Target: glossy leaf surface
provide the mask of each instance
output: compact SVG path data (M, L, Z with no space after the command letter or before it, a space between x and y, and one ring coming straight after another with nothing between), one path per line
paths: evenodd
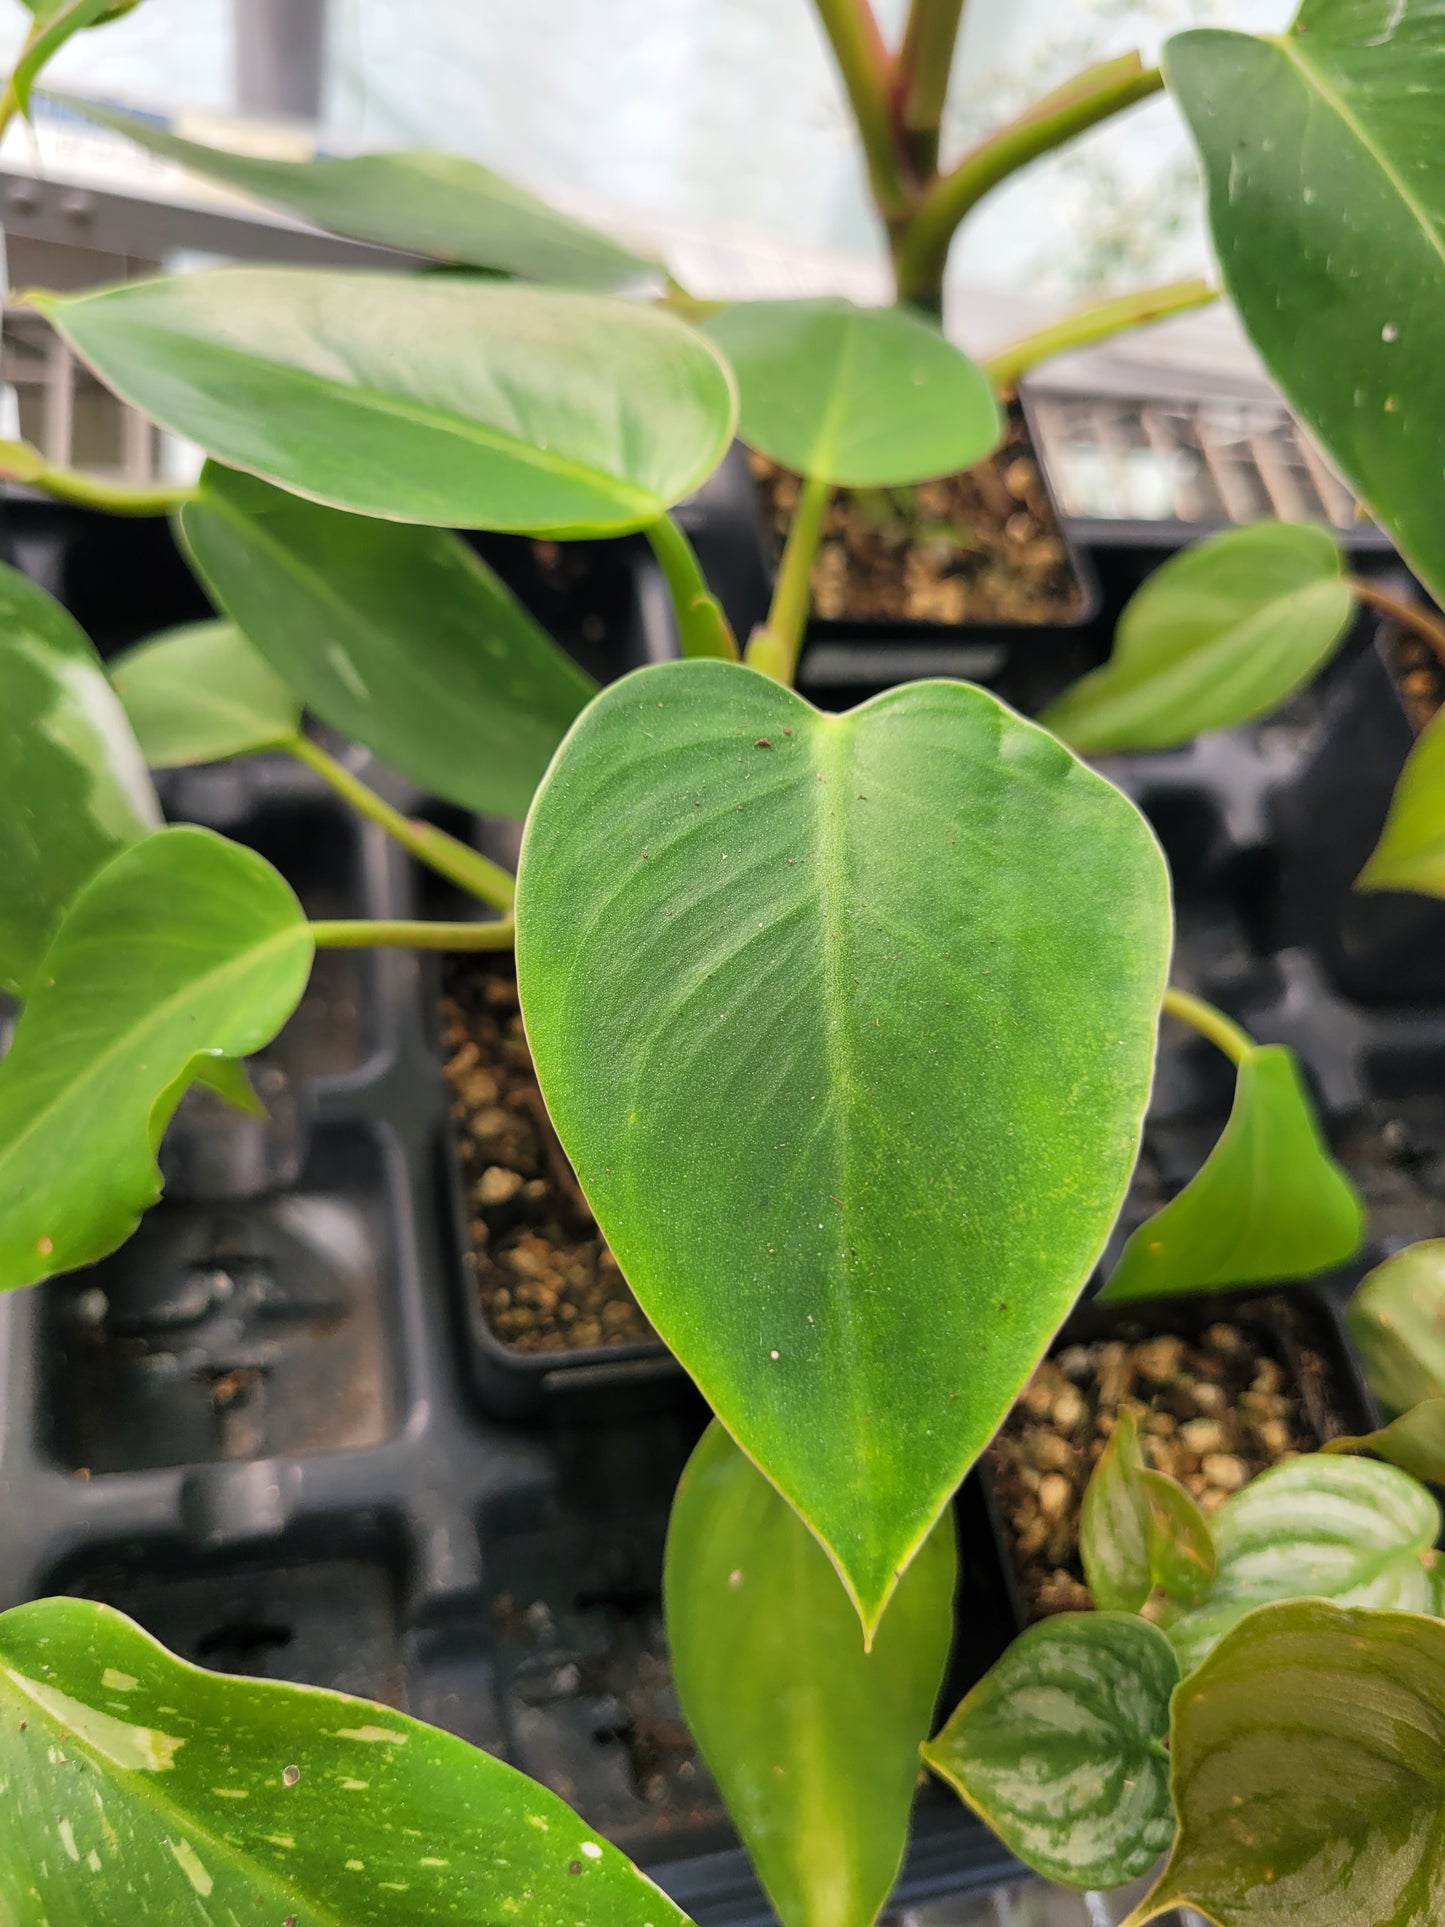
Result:
M1445 1609L1445 1575L1434 1547L1441 1523L1437 1502L1420 1484L1392 1466L1365 1459L1313 1454L1284 1462L1264 1472L1225 1502L1212 1521L1218 1564L1215 1582L1198 1609L1166 1614L1161 1621L1175 1647L1184 1673L1192 1672L1221 1637L1254 1607L1282 1599L1319 1596L1345 1604L1438 1614Z
M1131 598L1120 619L1110 662L1081 679L1044 711L1040 720L1082 753L1171 747L1200 734L1264 716L1313 676L1347 633L1354 609L1333 538L1324 528L1268 522L1223 532L1166 560Z
M1439 167L1439 125L1433 106L1445 88L1445 42L1434 0L1304 0L1292 30L1277 37L1205 29L1175 36L1164 49L1165 74L1204 160L1215 249L1225 284L1256 347L1293 408L1439 596L1445 592L1445 526L1437 511L1440 444L1445 426L1445 179Z
M905 1573L868 1653L856 1612L817 1539L715 1420L683 1473L669 1527L665 1584L668 1638L681 1706L784 1927L871 1927L890 1892L902 1858L918 1771L918 1748L929 1734L952 1639L956 1559L952 1516L942 1519Z
M48 949L0 1070L0 1290L89 1263L121 1244L161 1190L154 1148L203 1056L242 1057L270 1041L300 999L313 957L309 927L289 886L260 856L205 830L176 827L156 833L112 860L80 891Z
M1367 1435L1334 1437L1322 1449L1328 1453L1367 1453L1391 1463L1420 1481L1445 1486L1445 1397L1432 1397Z
M606 689L575 724L533 803L518 878L518 965L523 1011L547 1105L612 1249L649 1316L731 1432L823 1538L870 1624L1084 1283L1117 1209L1135 1156L1169 941L1167 888L1158 846L1132 806L1046 734L968 684L914 682L841 716L825 715L753 669L698 660L645 669Z
M985 457L999 440L1001 422L991 386L983 371L927 322L900 308L859 308L843 299L823 298L743 303L711 316L705 329L727 354L737 376L741 400L739 433L748 444L788 467L834 484L865 487L904 484L964 469Z
M618 532L643 526L706 479L727 448L736 414L731 376L703 337L662 312L604 297L460 278L234 266L76 296L34 295L37 307L119 395L219 460L322 503L395 521L566 536Z
M108 858L160 826L162 816L134 736L92 645L63 608L16 571L0 564L0 880L0 990L17 994L26 987L71 898Z
M1132 1233L1102 1295L1114 1301L1201 1289L1308 1276L1345 1262L1357 1250L1365 1228L1365 1211L1356 1191L1323 1140L1293 1054L1281 1045L1252 1049L1238 1066L1234 1101L1224 1131L1204 1165L1179 1194Z
M1372 1390L1389 1416L1396 1416L1425 1401L1445 1396L1445 1238L1421 1241L1398 1251L1372 1270L1357 1287L1345 1311L1346 1322Z
M232 622L217 621L191 624L163 633L120 654L110 664L110 675L149 767L159 769L205 763L285 744L300 732L301 706L286 684Z
M1437 713L1418 737L1397 780L1379 842L1354 886L1361 890L1404 890L1445 897L1445 725L1445 713Z
M1182 1604L1194 1604L1207 1591L1215 1573L1215 1552L1207 1521L1189 1493L1179 1483L1145 1465L1139 1445L1137 1423L1129 1408L1119 1410L1115 1428L1091 1474L1080 1510L1079 1547L1086 1580L1096 1609L1137 1612L1158 1588Z
M312 1927L461 1927L513 1918L540 1927L681 1927L685 1917L625 1858L551 1793L486 1753L392 1709L330 1691L205 1672L175 1659L132 1622L106 1606L67 1597L21 1606L0 1618L0 1774L7 1786L6 1823L0 1846L5 1892L17 1922L84 1920L88 1927L134 1927L139 1922Z
M472 160L426 150L295 161L258 157L210 147L175 135L151 118L59 95L64 104L127 137L149 152L224 183L336 234L551 285L608 291L657 279L657 264L551 207L530 192Z
M425 788L466 807L521 817L567 728L594 688L467 544L448 531L381 523L310 504L248 476L212 466L181 518L185 543L215 600L315 714Z
M1129 1613L1058 1614L1028 1628L958 1707L939 1736L922 1750L925 1759L1030 1867L1050 1879L1086 1889L1118 1886L1143 1874L1171 1844L1174 1832L1165 1741L1178 1666L1168 1641L1155 1627Z
M1445 1801L1445 1625L1407 1613L1344 1610L1320 1601L1266 1607L1236 1629L1176 1695L1172 1736L1174 1796L1180 1820L1179 1839L1161 1879L1125 1926L1139 1927L1182 1902L1192 1904L1220 1927L1356 1927L1434 1927L1445 1866L1440 1817Z

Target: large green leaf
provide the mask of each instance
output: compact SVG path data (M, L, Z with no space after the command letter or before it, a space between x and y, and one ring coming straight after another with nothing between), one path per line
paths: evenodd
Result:
M324 504L403 522L573 536L639 529L695 488L716 467L731 439L736 407L730 374L705 338L665 313L605 297L459 278L234 266L74 296L38 293L30 299L119 395L220 460Z
M206 830L163 829L111 860L78 894L47 951L0 1071L0 1291L93 1261L122 1243L161 1190L155 1147L175 1105L207 1057L242 1057L269 1042L301 998L313 954L309 927L289 886L260 856Z
M1364 1206L1349 1179L1328 1153L1292 1052L1281 1046L1260 1046L1249 1051L1238 1065L1234 1100L1226 1126L1205 1164L1182 1191L1132 1233L1102 1295L1112 1301L1307 1276L1344 1263L1358 1248L1365 1226Z
M1389 529L1438 596L1445 592L1445 525L1437 509L1445 412L1445 177L1440 170L1437 102L1445 88L1445 37L1436 0L1305 0L1290 32L1275 38L1212 30L1189 31L1168 41L1163 60L1168 83L1199 145L1208 178L1210 216L1221 273L1249 334L1286 397L1358 493Z
M120 698L149 766L160 769L210 762L286 744L301 731L301 705L288 686L232 623L214 620L175 628L123 652L110 663L110 681Z
M77 32L105 24L133 10L140 0L21 0L33 17L33 24L13 73L12 83L20 109L28 111L31 92L36 78L54 55Z
M1179 1839L1160 1879L1124 1927L1139 1927L1185 1902L1226 1927L1436 1927L1445 1867L1445 1625L1407 1613L1342 1610L1328 1603L1305 1601L1263 1608L1235 1630L1174 1697L1172 1785L1180 1823Z
M551 756L594 688L464 541L447 531L384 523L316 506L245 475L211 466L181 518L184 541L215 600L314 713L432 792L474 809L522 817Z
M787 467L837 485L880 486L903 484L964 469L986 456L1000 438L1001 420L988 377L932 325L899 308L859 308L844 299L820 298L743 303L713 315L705 327L733 363L741 396L740 434L746 442Z
M657 264L553 208L528 191L472 160L425 150L299 161L262 158L214 148L174 135L152 117L104 107L60 94L62 104L124 135L148 151L241 190L332 232L449 262L507 273L531 281L585 289L614 290L659 277Z
M1438 1505L1426 1488L1393 1466L1366 1459L1310 1454L1271 1467L1224 1503L1212 1521L1218 1564L1215 1582L1199 1608L1164 1612L1161 1622L1178 1652L1183 1673L1190 1673L1231 1627L1256 1606L1283 1599L1320 1596L1345 1604L1438 1614L1445 1610L1445 1572L1433 1547L1442 1527Z
M1354 886L1359 890L1404 890L1445 897L1445 710L1431 720L1414 745L1398 778L1380 839Z
M1085 1889L1123 1885L1150 1869L1175 1835L1166 1747L1170 1697L1180 1675L1170 1643L1154 1626L1126 1612L1057 1615L1027 1629L961 1703L937 1738L923 1748L923 1757L985 1820L1016 1855L1045 1877Z
M1049 736L973 686L929 681L899 687L844 715L826 715L751 668L698 660L644 669L605 690L576 723L533 802L518 875L518 973L525 1020L549 1110L610 1243L643 1307L731 1432L825 1542L870 1625L1082 1286L1118 1209L1136 1151L1169 942L1167 884L1157 845L1132 805Z
M1364 1435L1333 1437L1322 1449L1328 1453L1369 1453L1399 1467L1418 1480L1445 1486L1445 1397L1432 1397L1404 1412L1383 1427Z
M114 854L159 827L162 819L140 750L91 644L60 605L14 570L0 564L0 991L24 991L67 905L83 883Z
M1396 1416L1429 1399L1445 1397L1445 1238L1422 1241L1398 1251L1370 1272L1357 1287L1345 1311L1346 1322L1373 1392L1389 1416Z
M1196 1603L1207 1591L1215 1573L1216 1558L1208 1523L1188 1492L1174 1480L1144 1465L1134 1414L1126 1406L1118 1411L1114 1430L1090 1476L1080 1511L1079 1546L1086 1582L1097 1609L1137 1612L1158 1587L1184 1605Z
M867 1652L856 1612L817 1540L714 1420L683 1475L670 1522L665 1577L668 1640L684 1715L721 1790L783 1927L873 1927L901 1865L918 1771L918 1749L930 1731L952 1639L956 1557L952 1517L942 1518L910 1565Z
M539 1927L685 1927L685 1918L654 1885L554 1795L487 1753L392 1709L330 1691L208 1673L174 1658L131 1621L102 1605L68 1597L22 1606L0 1616L0 1777L7 1791L0 1865L8 1919L24 1927L75 1920L89 1927L238 1927L468 1927L510 1920Z
M1151 575L1124 608L1109 663L1081 679L1044 711L1040 719L1081 753L1172 747L1200 734L1265 715L1311 678L1340 642L1352 621L1353 605L1334 540L1325 528L1268 522L1223 532L1172 557Z

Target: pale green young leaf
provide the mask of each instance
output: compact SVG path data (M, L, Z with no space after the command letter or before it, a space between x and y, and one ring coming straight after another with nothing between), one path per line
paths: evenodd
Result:
M731 377L721 357L701 335L662 311L606 297L468 278L268 267L227 267L71 296L40 292L29 298L118 395L221 461L323 504L399 522L568 536L622 533L651 523L712 473L731 440L737 410Z
M791 469L837 485L875 487L905 484L967 468L986 456L999 440L1002 421L986 374L930 324L902 308L859 308L846 300L830 297L741 303L710 317L705 328L728 356L737 377L741 400L739 434L748 444Z
M1398 1611L1345 1610L1321 1600L1264 1606L1236 1628L1175 1694L1171 1736L1173 1793L1180 1833L1165 1871L1124 1927L1140 1927L1181 1905L1193 1906L1220 1927L1435 1927L1445 1869L1445 1625Z
M1445 1239L1429 1239L1403 1248L1374 1268L1359 1284L1345 1310L1345 1319L1372 1390L1389 1417L1395 1417L1425 1401L1445 1397Z
M301 705L288 686L232 622L212 621L178 627L130 648L112 660L109 672L149 767L159 769L211 762L286 744L301 731Z
M62 606L13 569L0 564L0 991L23 994L73 895L111 856L161 827L161 813L139 748L92 645Z
M1363 1205L1349 1178L1328 1152L1292 1052L1281 1046L1258 1046L1238 1064L1234 1101L1225 1128L1206 1162L1183 1190L1132 1233L1102 1295L1110 1301L1308 1276L1344 1263L1357 1250L1366 1225Z
M1053 1616L1027 1629L960 1704L938 1737L923 1748L923 1757L1024 1862L1046 1878L1084 1889L1122 1885L1146 1872L1174 1839L1167 1747L1170 1696L1180 1675L1170 1643L1154 1626L1128 1613L1102 1611Z
M824 1540L870 1626L1077 1295L1115 1218L1136 1154L1169 944L1167 883L1157 844L1133 806L1052 738L973 686L914 682L836 717L746 667L696 660L641 670L604 691L575 724L533 802L518 874L518 969L523 1011L547 1105L585 1191L642 1306L733 1435Z
M1040 720L1083 754L1171 747L1206 732L1265 716L1314 675L1348 632L1354 607L1335 542L1325 528L1267 522L1225 531L1173 556L1151 575L1123 609L1110 661L1073 685L1044 711Z
M308 924L288 884L258 855L201 828L162 829L111 860L77 895L48 948L0 1069L0 1291L93 1261L121 1244L162 1188L154 1151L169 1117L206 1057L242 1057L268 1043L301 999L313 954Z
M1434 896L1445 896L1445 711L1432 718L1415 743L1397 780L1381 836L1355 886L1357 890L1411 891Z
M1089 1478L1080 1509L1079 1551L1089 1591L1096 1609L1137 1612L1153 1590L1149 1542L1149 1508L1142 1484L1136 1420L1128 1409L1119 1411L1115 1427Z
M1187 1607L1198 1603L1208 1592L1217 1570L1217 1557L1209 1522L1189 1491L1174 1478L1146 1466L1139 1475L1149 1512L1150 1569L1154 1586L1167 1598Z
M956 1557L952 1517L941 1519L901 1580L868 1652L856 1612L820 1544L776 1490L714 1420L683 1473L670 1521L665 1571L667 1631L680 1704L784 1927L873 1927L900 1869L918 1772L918 1748L930 1732L952 1640Z
M487 1753L393 1709L330 1691L202 1671L171 1656L128 1618L85 1599L57 1598L21 1606L0 1617L0 1777L6 1785L6 1824L0 1835L0 1878L12 1918L25 1924L83 1918L87 1927L235 1926L293 1927L467 1927L513 1919L537 1927L686 1927L685 1918L647 1878L553 1794Z
M133 10L140 0L21 0L33 17L34 24L13 71L12 83L21 111L28 111L32 89L40 73L62 46L77 32L103 25Z
M1365 1435L1336 1436L1321 1448L1328 1453L1367 1453L1389 1462L1422 1482L1445 1486L1445 1397L1432 1397L1404 1412L1382 1427Z

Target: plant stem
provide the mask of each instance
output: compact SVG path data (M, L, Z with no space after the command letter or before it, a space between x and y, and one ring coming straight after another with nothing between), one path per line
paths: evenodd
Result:
M908 214L908 201L892 115L891 92L894 69L869 0L814 0L814 5L837 62L865 154L872 191L880 215L890 228Z
M644 529L666 579L675 610L683 656L738 660L737 644L722 608L708 587L694 551L685 533L670 515L664 515Z
M1445 664L1445 621L1436 612L1387 592L1368 580L1353 576L1347 578L1347 585L1355 599L1388 616L1409 629L1427 644L1441 661Z
M1206 305L1218 298L1219 291L1198 277L1088 305L1012 343L984 360L984 367L1000 395L1010 391L1024 372L1053 356L1096 343L1124 330L1154 322L1176 313Z
M20 109L20 101L15 82L15 74L12 69L0 98L0 139ZM34 47L43 30L41 22L37 18L27 33L17 58L17 68Z
M912 166L921 180L931 180L937 173L941 124L965 0L912 0L897 61L897 117Z
M1193 1028L1216 1046L1237 1065L1257 1048L1249 1035L1216 1008L1196 996L1170 986L1164 993L1163 1010Z
M420 861L494 908L509 911L515 895L514 879L506 870L432 824L407 818L310 739L299 735L284 746L363 816L376 823Z
M1109 117L1162 88L1161 71L1145 67L1136 53L1089 67L978 144L946 174L936 179L907 223L896 254L898 299L935 311L940 307L943 277L950 245L960 222L983 196L1019 169Z
M109 513L136 516L165 515L184 505L196 492L190 487L140 487L105 482L75 469L49 466L39 451L26 442L0 442L0 476L37 488L54 498ZM0 100L0 131L3 131L3 100Z
M312 922L309 926L316 948L396 947L449 950L510 950L515 940L515 925L511 916L490 921L476 922L441 922L386 920L333 920Z
M811 577L831 490L828 483L815 476L804 477L781 559L767 621L749 641L746 662L788 686L792 684L811 601Z

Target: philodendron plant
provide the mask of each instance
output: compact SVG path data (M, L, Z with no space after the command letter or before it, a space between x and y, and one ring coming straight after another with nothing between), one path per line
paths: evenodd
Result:
M682 1703L785 1927L871 1927L900 1865L920 1753L1037 1868L1091 1887L1166 1867L1133 1921L1187 1900L1223 1926L1293 1917L1363 1927L1433 1918L1445 1746L1445 1631L1436 1558L1437 1412L1278 1467L1205 1519L1120 1419L1087 1494L1082 1545L1097 1612L1033 1627L930 1739L953 1626L953 1497L1097 1265L1139 1150L1161 1007L1237 1065L1234 1112L1199 1176L1126 1244L1105 1289L1118 1298L1303 1275L1345 1262L1362 1237L1361 1205L1320 1136L1297 1065L1182 988L1169 989L1170 879L1145 819L1080 753L1171 742L1269 709L1325 660L1361 595L1317 531L1248 530L1162 570L1128 615L1114 659L1035 723L966 683L908 684L843 715L820 714L792 691L822 502L833 484L904 485L972 463L998 435L994 385L917 313L823 302L675 312L617 296L648 264L465 164L407 156L275 170L185 155L333 226L516 278L237 269L33 301L114 391L210 458L195 489L128 497L13 450L12 467L54 492L140 512L168 506L218 620L153 640L106 669L65 612L13 571L0 576L0 973L21 1009L0 1073L0 1288L25 1286L113 1251L159 1193L156 1143L189 1084L253 1104L242 1064L294 1010L318 946L514 947L528 1039L560 1139L638 1300L717 1413L680 1485L666 1561L669 1628ZM396 1924L497 1920L663 1927L677 1910L554 1796L446 1734L337 1695L198 1673L106 1608L66 1598L0 1616L0 1911L23 1927L62 1920ZM1265 354L1355 486L1438 585L1440 244L1430 85L1445 35L1426 0L1311 0L1288 36L1182 35L1165 63L1212 167L1222 267ZM163 825L147 767L287 751L479 904L458 923L312 922L262 857L202 828ZM862 0L819 0L858 109L906 295L937 297L927 238L1005 170L1158 82L1136 69L1067 89L957 171L937 173L936 137L958 0L915 0L901 53L886 56ZM577 539L645 534L672 591L681 656L594 692L453 529ZM720 460L740 419L745 437L805 478L771 613L744 658L671 510ZM526 821L517 877L393 806L304 730L306 712L438 797ZM120 8L39 0L10 109L55 44Z

